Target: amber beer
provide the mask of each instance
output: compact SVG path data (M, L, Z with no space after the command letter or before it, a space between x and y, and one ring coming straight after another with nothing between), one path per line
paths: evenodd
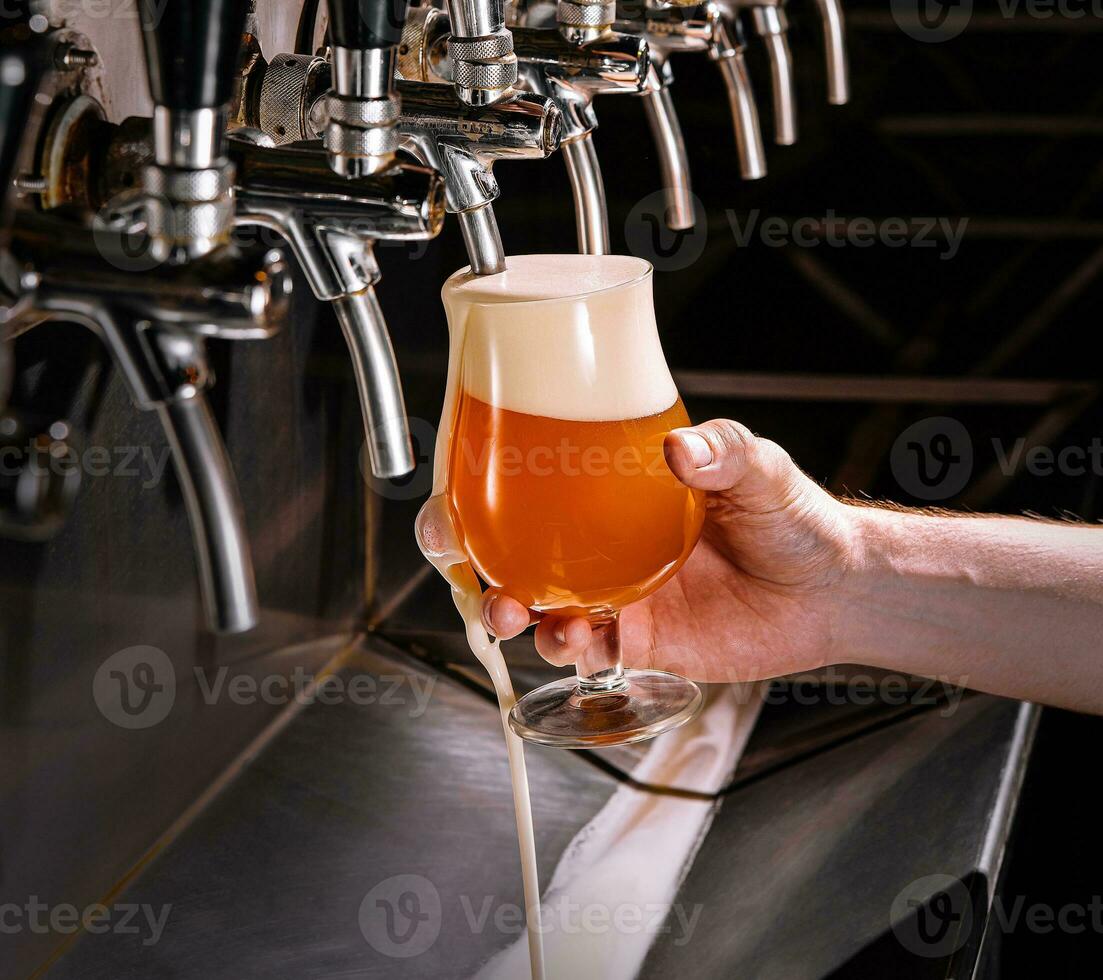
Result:
M596 623L655 590L678 569L697 540L703 520L703 496L681 485L667 466L662 449L666 433L689 422L662 353L654 316L649 265L630 256L511 256L505 272L491 277L453 276L442 291L452 333L447 491L451 517L472 565L487 584L500 587L535 610L587 615Z
M666 464L662 447L666 433L690 422L680 399L662 412L640 418L599 421L583 421L541 417L490 405L464 391L460 393L449 463L449 499L453 517L474 567L488 584L501 587L532 609L601 618L653 592L677 570L698 539L704 515L703 495L680 484Z

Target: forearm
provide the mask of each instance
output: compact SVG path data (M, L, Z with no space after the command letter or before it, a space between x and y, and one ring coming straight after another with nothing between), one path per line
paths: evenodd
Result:
M1103 714L1103 528L1011 518L947 517L847 505L854 541L852 566L838 592L835 644L840 659L928 676L948 676L974 689Z

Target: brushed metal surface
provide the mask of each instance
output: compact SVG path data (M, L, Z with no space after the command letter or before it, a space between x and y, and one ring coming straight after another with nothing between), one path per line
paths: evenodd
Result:
M845 967L847 976L970 976L971 963L948 974L939 962L918 958L897 941L890 928L890 910L897 895L915 880L937 873L994 883L1009 829L1004 789L1017 795L1016 776L1025 764L1030 742L1016 740L1017 728L1027 727L1037 708L988 697L965 700L949 719L932 711L859 738L729 793L675 901L701 913L691 942L681 947L665 935L652 948L641 977L656 978L678 975L692 961L694 976L794 980L826 977Z
M399 682L391 703L310 705L125 893L125 901L172 907L161 939L148 947L139 936L84 935L50 972L50 977L113 980L157 976L218 978L267 977L470 977L487 956L516 939L516 928L496 928L494 911L523 904L511 797L498 709L462 686L440 678L408 659L383 655L383 644L372 641L341 673L341 677L366 676ZM538 858L546 876L572 837L611 795L616 782L571 753L537 749L526 752L535 806ZM440 900L440 934L427 950L409 959L394 958L372 946L359 926L359 909L372 889L398 874L425 878ZM414 684L431 685L425 713L415 717ZM492 914L484 926L472 923L487 902Z

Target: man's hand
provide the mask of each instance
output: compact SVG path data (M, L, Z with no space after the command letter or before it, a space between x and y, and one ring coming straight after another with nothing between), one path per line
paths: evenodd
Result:
M849 515L854 509L842 504L802 473L782 448L728 419L670 432L663 446L670 469L687 486L708 491L706 520L701 540L681 570L654 594L622 611L621 631L625 666L661 668L707 682L749 681L822 666L840 654L835 645L841 606L836 588L850 567L853 544ZM516 600L492 588L483 597L483 617L489 631L501 638L513 637L537 620L536 647L543 657L559 667L573 663L586 648L591 631L587 620L534 615Z

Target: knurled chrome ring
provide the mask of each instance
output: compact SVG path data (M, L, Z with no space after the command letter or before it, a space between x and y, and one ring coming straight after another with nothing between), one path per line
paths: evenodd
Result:
M145 166L142 175L142 187L147 193L163 197L173 202L217 202L229 194L234 171L230 164L224 166L193 170L170 168L154 165Z
M512 31L502 30L492 35L476 38L463 38L453 35L448 38L448 50L450 58L454 60L481 61L503 58L513 53L514 49Z
M327 151L334 154L348 156L379 156L396 153L399 143L399 134L397 128L392 125L367 128L348 126L335 122L327 124L323 138L323 143Z
M320 72L328 67L325 60L312 55L281 54L274 57L265 70L258 104L258 119L261 129L278 144L310 138L313 134L307 130L308 101L312 87L311 80Z
M217 239L226 234L232 224L233 212L232 200L228 198L224 201L209 203L182 203L173 205L165 201L148 209L148 228L152 237L177 243Z
M484 62L453 61L452 76L454 84L464 89L501 90L511 87L517 81L517 64L515 56L510 55L507 60Z
M616 19L616 2L580 3L572 2L568 0L558 0L556 17L557 23L564 26L577 27L600 27L613 24Z
M340 96L332 90L326 94L325 110L328 121L361 127L382 125L395 122L400 117L400 102L396 96L372 99Z

